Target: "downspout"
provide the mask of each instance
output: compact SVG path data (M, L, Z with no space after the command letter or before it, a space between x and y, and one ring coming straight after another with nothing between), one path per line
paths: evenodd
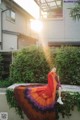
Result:
M3 15L2 14L3 14L1 10L1 49L2 51L3 49L3 30L2 32L3 28Z
M2 23L3 25L2 13L3 9L1 8L0 7L1 11L1 51L2 49L2 38L3 40L2 36L3 38L2 31Z
M10 9L4 9L6 10L0 9L2 10L1 13L1 50L3 50L3 13L8 10Z

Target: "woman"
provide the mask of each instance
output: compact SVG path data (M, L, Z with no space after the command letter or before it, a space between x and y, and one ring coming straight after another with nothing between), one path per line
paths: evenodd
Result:
M56 74L56 79L55 80L57 81L58 85L57 84L58 92L58 97L57 101L58 103L63 105L63 103L61 99L61 86L59 78L60 77ZM55 72L56 73L56 68L55 66L52 70L52 72Z
M55 110L56 100L55 102L56 96L56 92L57 88L61 88L60 81L59 83L59 78L56 73L56 68L54 67L48 74L48 83L47 85L37 86L29 86L29 85L25 87L26 86L22 86L16 87L14 93L15 91L15 96L19 104L23 110L30 120L54 120L56 119L55 116L56 118L55 114ZM59 99L56 101L59 102L60 104L64 104L63 103L61 100L61 89L59 89Z

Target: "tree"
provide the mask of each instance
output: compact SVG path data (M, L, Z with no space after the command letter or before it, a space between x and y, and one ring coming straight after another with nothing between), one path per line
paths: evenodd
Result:
M80 0L77 0L76 3L75 7L71 8L70 14L73 19L76 20L76 19L80 20Z

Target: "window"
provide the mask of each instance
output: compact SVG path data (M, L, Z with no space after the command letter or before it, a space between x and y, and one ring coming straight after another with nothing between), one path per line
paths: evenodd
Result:
M38 5L40 8L41 13L40 11L41 18L47 18L45 19L50 18L62 18L63 16L63 0L34 0Z
M6 16L7 14L7 19L11 21L11 22L15 22L16 16L15 12L13 10L9 10L5 12L7 13Z
M11 20L15 22L15 12L13 11L11 11Z
M0 0L0 4L1 4L1 0Z

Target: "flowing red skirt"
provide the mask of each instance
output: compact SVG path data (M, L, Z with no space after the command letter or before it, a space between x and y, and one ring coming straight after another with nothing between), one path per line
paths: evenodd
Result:
M14 91L15 95L15 97L19 105L22 109L26 115L29 119L30 120L56 120L55 109L55 99L53 102L53 96L51 96L49 92L47 84L46 86L37 86L39 87L35 86L29 85L27 86L20 86L16 87ZM48 91L48 93L46 92Z

